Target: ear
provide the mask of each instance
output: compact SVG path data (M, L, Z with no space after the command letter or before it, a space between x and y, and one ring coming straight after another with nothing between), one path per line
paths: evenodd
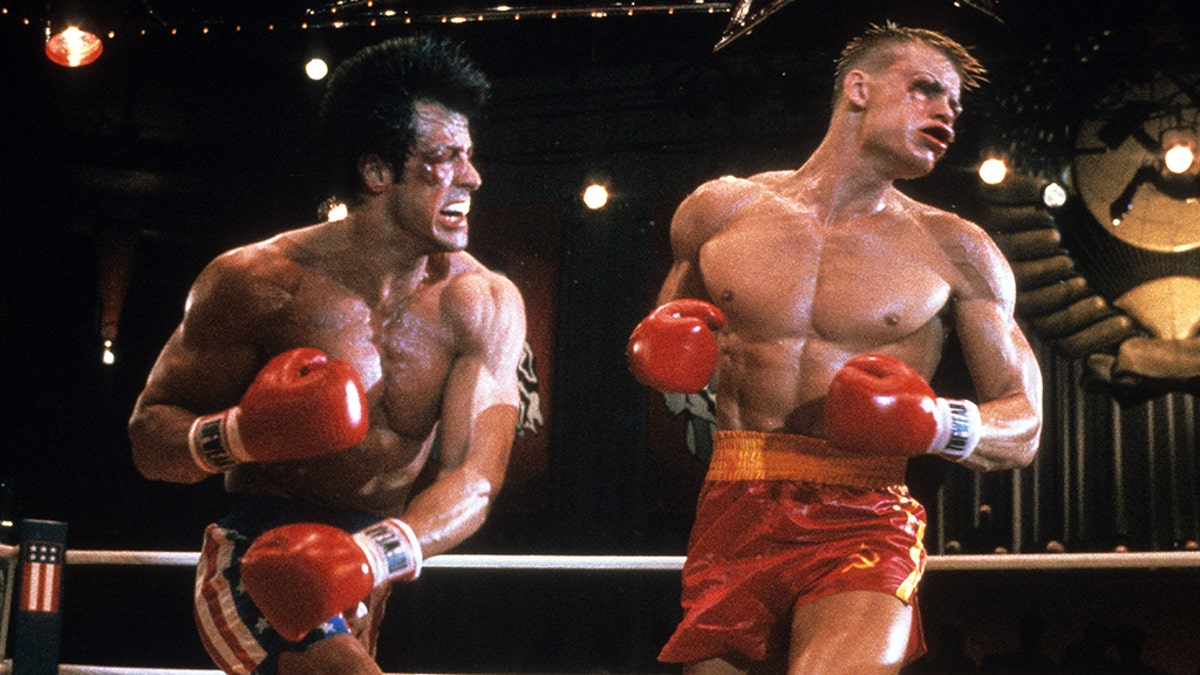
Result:
M366 154L361 156L358 161L358 170L364 189L369 193L377 193L395 181L390 165L375 154Z
M856 109L860 109L865 107L869 98L868 85L871 77L864 71L856 69L847 73L843 82L843 94L852 107Z

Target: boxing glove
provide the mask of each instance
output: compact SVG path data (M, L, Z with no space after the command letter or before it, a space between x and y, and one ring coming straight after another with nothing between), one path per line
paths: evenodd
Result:
M420 546L413 530L399 519L387 519L354 534L324 524L298 523L281 526L265 532L253 542L241 561L240 574L245 589L267 620L288 641L298 641L318 626L336 615L353 610L377 586L395 579L414 579L419 575L422 562Z
M704 388L710 380L716 365L717 347L713 331L724 327L725 319L719 308L705 301L685 298L671 301L660 306L639 323L632 333L627 346L627 358L631 372L638 381L667 393L695 393Z
M903 361L889 356L868 354L850 358L834 376L826 396L824 422L827 439L833 446L852 451L877 454L918 455L931 452L959 462L972 453L979 439L981 420L977 406L970 401L938 398L923 377Z
M298 348L280 354L267 363L250 385L238 405L219 413L201 416L193 423L189 435L189 445L193 458L200 467L212 473L221 472L241 462L271 462L313 457L347 449L363 441L368 430L367 407L363 387L353 366L342 360L329 358L322 351L312 348Z

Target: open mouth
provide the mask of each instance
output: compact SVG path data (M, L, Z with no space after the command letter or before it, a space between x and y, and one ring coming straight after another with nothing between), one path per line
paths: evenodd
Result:
M938 125L931 125L920 130L923 135L932 141L936 148L943 151L954 141L954 135L952 130L944 126Z
M456 226L461 226L465 224L467 216L470 210L470 200L455 202L445 205L439 212L442 217L449 225Z

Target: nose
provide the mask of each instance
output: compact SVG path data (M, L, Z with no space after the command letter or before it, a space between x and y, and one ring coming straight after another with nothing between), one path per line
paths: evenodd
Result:
M456 179L456 183L471 190L476 190L481 186L482 180L481 176L471 160L468 158L464 158L464 162L457 172Z
M934 110L933 115L935 119L944 123L951 125L955 122L959 113L959 109L957 105L947 97L942 96L934 98Z

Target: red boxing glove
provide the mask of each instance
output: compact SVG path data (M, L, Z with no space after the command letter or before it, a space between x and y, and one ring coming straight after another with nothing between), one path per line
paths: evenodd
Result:
M266 364L244 394L239 405L218 413L199 417L192 426L189 436L189 446L196 463L208 472L217 473L243 462L272 462L313 457L348 449L364 440L368 429L367 406L363 387L353 366L342 360L329 358L322 351L312 348L298 348L280 354Z
M627 356L631 372L638 381L667 393L694 393L703 389L710 380L716 365L717 349L715 337L712 332L724 327L725 317L719 308L705 301L685 298L671 301L660 306L639 323L632 333L627 346Z
M959 462L970 454L978 443L981 421L977 406L970 401L938 398L923 377L903 361L889 356L869 354L853 357L835 374L826 396L824 424L828 440L833 446L853 451L876 454L920 455L931 452Z
M387 519L352 535L335 527L313 523L298 523L281 526L265 532L254 541L241 561L241 579L249 595L275 630L287 640L295 642L335 615L354 609L377 586L395 579L414 579L419 575L422 562L418 540L410 527L401 520Z

